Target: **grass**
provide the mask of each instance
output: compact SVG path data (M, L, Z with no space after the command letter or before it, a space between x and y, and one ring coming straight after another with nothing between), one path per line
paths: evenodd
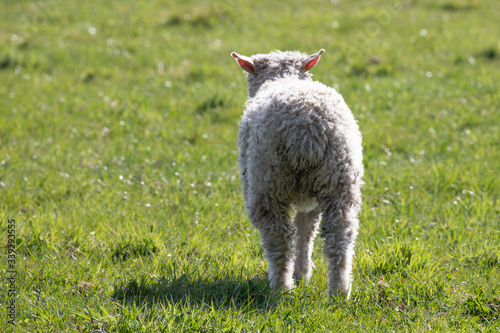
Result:
M276 332L399 331L408 332L445 331L499 331L500 291L499 221L500 115L498 111L500 72L497 14L500 5L494 0L402 1L327 1L272 3L264 1L137 1L87 2L51 0L4 2L0 14L0 217L1 277L7 277L7 221L16 219L16 327L7 323L8 282L1 279L2 309L0 326L8 331L69 332ZM236 141L239 119L246 99L244 75L230 56L231 50L247 55L283 48L313 53L323 47L327 50L314 72L314 78L339 90L355 114L363 134L366 172L360 234L357 242L352 301L329 300L326 294L326 270L318 238L314 258L316 267L310 284L283 295L271 292L266 281L266 264L256 231L246 219L240 187Z

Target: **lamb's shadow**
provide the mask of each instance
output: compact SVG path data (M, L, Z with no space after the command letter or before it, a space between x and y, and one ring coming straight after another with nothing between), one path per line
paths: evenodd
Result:
M164 277L153 281L148 279L134 280L119 286L115 286L112 298L121 303L134 303L138 305L163 303L168 304L206 305L217 308L236 308L243 311L250 311L258 309L271 309L276 307L280 298L278 293L272 291L269 287L268 280L264 277L255 277L244 280L237 280L233 278L227 278L223 277L212 281L202 280L192 280L186 275L180 276L182 277L170 279Z

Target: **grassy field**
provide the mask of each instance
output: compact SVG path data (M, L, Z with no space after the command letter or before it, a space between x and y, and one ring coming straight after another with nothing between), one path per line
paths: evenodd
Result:
M0 295L1 302L0 329L18 332L352 332L416 332L499 331L500 293L500 81L499 2L494 0L306 1L135 1L3 1L0 17ZM336 88L350 105L363 133L365 176L360 232L356 249L352 301L329 300L326 294L326 270L318 238L314 256L316 267L310 284L283 295L270 292L266 279L266 265L258 234L246 217L240 188L236 137L246 95L245 75L230 56L231 50L248 56L277 49L316 53L321 47L327 50L313 72L314 79ZM9 232L15 226L16 257L13 266L8 263ZM16 309L16 327L8 323L8 308L13 303Z

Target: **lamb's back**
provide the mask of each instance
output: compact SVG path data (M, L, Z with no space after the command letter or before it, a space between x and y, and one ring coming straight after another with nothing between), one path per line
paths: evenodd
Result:
M251 127L255 127L261 144L279 145L284 146L284 152L288 151L290 155L297 153L304 156L305 160L300 157L297 159L307 163L307 158L311 158L310 162L315 163L327 146L342 145L338 141L344 141L349 137L361 137L356 121L341 95L333 89L319 82L304 80L293 80L281 79L264 84L254 98L248 100L243 120L248 122Z
M247 128L246 134L248 138L239 138L247 142L249 148L248 155L264 178L280 180L276 175L292 175L298 186L298 174L309 191L315 191L326 184L332 184L344 176L345 170L352 170L352 165L361 165L361 136L356 121L341 95L332 88L316 81L281 79L264 84L254 98L249 99L246 104L246 110L242 118L242 127ZM289 182L290 178L283 178L283 181ZM312 175L307 179L303 176L308 174Z

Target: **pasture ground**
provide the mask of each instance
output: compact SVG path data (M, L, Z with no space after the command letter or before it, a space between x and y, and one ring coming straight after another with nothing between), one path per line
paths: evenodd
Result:
M0 214L1 328L18 332L352 332L416 332L499 331L500 291L500 157L500 45L498 40L500 3L494 0L310 1L269 2L265 1L77 1L57 0L34 1L3 1L0 16ZM266 264L257 233L245 215L239 177L236 137L247 89L244 74L229 54L233 51L246 55L287 49L313 53L324 47L326 52L313 72L315 79L336 88L350 105L363 133L366 172L360 233L357 243L352 301L342 302L327 299L325 266L318 237L314 257L316 267L310 284L283 295L271 292L266 281ZM9 293L8 232L15 225L15 298ZM14 299L17 326L8 325L8 308Z

